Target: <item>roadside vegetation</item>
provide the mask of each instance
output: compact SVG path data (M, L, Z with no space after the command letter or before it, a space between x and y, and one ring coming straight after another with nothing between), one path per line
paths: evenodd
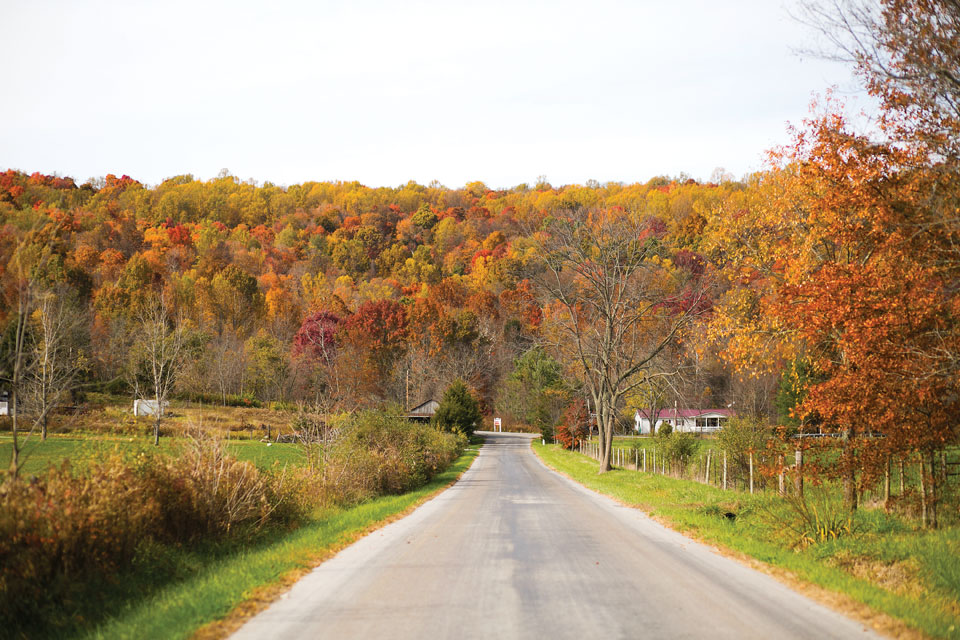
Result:
M806 498L782 497L775 492L750 494L740 491L728 491L686 479L619 469L598 475L598 461L560 447L533 442L534 451L551 467L590 488L641 509L662 522L697 539L788 572L787 576L845 595L933 637L960 637L960 528L954 520L936 530L921 527L920 520L875 509L861 509L851 513L843 504L841 491L834 486L807 489ZM876 619L880 629L896 633L901 629ZM843 609L869 619L871 613L851 611L848 605Z
M445 432L380 412L363 412L334 417L324 424L325 437L288 445L253 441L227 443L215 433L199 429L181 438L166 438L162 447L153 446L151 437L48 438L25 450L37 474L9 478L0 487L0 635L15 637L71 636L92 631L111 617L125 618L142 601L204 574L216 590L226 588L213 567L231 567L232 558L269 551L293 536L316 553L349 534L410 505L462 452L468 440L463 435ZM227 589L235 600L265 575L249 578ZM215 603L211 610L222 615L230 609ZM377 501L382 496L401 496L405 499Z

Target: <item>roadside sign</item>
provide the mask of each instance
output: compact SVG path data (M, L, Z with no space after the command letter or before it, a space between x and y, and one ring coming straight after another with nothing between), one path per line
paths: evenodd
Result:
M495 416L494 421L494 431L497 432L501 432L502 430L502 425L501 418Z

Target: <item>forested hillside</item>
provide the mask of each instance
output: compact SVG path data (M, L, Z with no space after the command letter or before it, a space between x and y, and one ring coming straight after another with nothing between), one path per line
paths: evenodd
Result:
M0 221L5 303L2 320L12 336L18 286L59 293L84 320L78 348L84 355L84 382L123 383L136 338L138 314L145 304L161 295L187 328L191 355L177 383L179 391L235 400L320 402L329 409L349 409L391 402L410 405L438 395L452 379L463 378L477 391L488 411L496 404L502 383L514 372L514 361L531 349L540 336L543 300L530 282L537 268L533 235L556 212L605 209L648 220L652 241L683 249L687 260L704 262L704 227L713 210L744 195L742 183L702 184L657 178L645 184L572 185L556 189L545 183L495 192L479 182L456 189L410 183L398 188L368 188L356 183L309 183L287 187L251 184L226 174L206 182L182 175L150 188L125 175L77 185L73 179L9 171L0 178ZM723 388L717 388L707 403L723 401Z

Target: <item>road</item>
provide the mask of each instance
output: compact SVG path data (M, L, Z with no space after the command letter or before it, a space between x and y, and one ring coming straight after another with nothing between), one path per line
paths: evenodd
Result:
M551 640L594 638L869 638L878 637L858 624L802 596L768 576L748 568L650 520L640 512L589 491L544 467L529 449L529 437L512 434L487 434L487 443L469 471L455 485L408 516L360 540L314 570L233 636L237 639L283 638L380 639L429 638L547 638Z

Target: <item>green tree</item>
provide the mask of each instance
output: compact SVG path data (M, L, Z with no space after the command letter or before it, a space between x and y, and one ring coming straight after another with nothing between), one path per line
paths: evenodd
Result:
M455 380L446 390L438 408L432 420L433 425L443 431L456 432L462 433L468 437L472 436L476 426L481 422L482 418L478 404L462 380Z

